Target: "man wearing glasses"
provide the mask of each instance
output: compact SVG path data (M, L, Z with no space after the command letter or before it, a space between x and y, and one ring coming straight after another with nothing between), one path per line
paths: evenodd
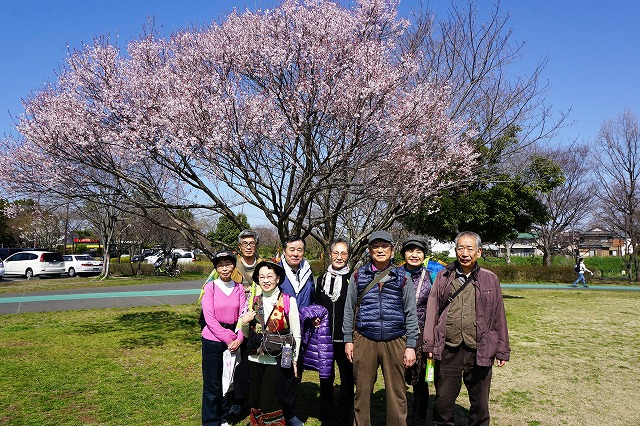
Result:
M493 363L501 367L509 360L510 352L506 318L500 284L495 274L478 266L477 261L482 253L480 236L473 232L462 232L455 238L456 261L441 271L436 278L430 293L427 305L422 351L435 358L435 386L436 394L433 412L433 425L454 425L454 406L463 381L467 389L470 403L469 425L489 425L489 395Z
M240 232L238 236L238 247L241 255L238 257L232 279L243 284L249 306L251 306L258 287L252 280L252 276L256 266L260 260L257 255L257 248L259 240L258 234L255 231L247 229Z
M371 261L355 271L350 281L345 306L343 327L346 357L353 363L353 370L356 388L354 405L356 425L370 425L370 400L377 377L378 366L382 366L386 396L386 425L407 425L407 403L405 383L405 369L410 367L416 362L415 348L419 331L416 310L415 293L411 282L408 286L404 273L400 274L392 264L393 250L393 240L390 234L384 231L376 231L371 234L368 242Z

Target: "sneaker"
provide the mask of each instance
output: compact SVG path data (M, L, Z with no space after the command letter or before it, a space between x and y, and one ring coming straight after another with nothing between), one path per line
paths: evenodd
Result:
M577 287L577 285L576 284L572 284L571 287Z
M583 287L585 287L585 288L589 286L586 284L584 284Z
M228 422L224 421L225 422L221 422L220 425L221 426L230 426L230 424Z
M236 404L235 404L230 407L229 412L230 415L240 415L242 408L240 405Z
M298 416L295 416L287 420L286 421L287 426L304 426L304 424L301 420L296 417Z

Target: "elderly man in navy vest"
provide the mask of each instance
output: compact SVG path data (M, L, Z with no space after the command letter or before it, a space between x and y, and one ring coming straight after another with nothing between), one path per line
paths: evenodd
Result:
M370 400L377 377L378 366L382 366L386 396L386 425L407 425L407 403L405 381L405 368L411 367L416 361L415 349L419 332L414 291L412 283L406 284L405 273L400 274L392 264L393 250L393 240L390 234L384 231L376 231L371 234L368 242L371 261L358 269L351 278L345 306L343 327L346 356L353 364L356 389L354 406L355 410L354 425L370 425Z

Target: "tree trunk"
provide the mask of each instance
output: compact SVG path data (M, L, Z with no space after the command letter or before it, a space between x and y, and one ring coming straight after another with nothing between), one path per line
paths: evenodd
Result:
M505 263L506 265L510 265L511 263L511 246L510 242L506 242L504 243L505 249Z

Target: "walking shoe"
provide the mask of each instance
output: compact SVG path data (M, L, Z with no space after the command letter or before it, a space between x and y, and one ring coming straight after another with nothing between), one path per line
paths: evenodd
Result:
M296 417L298 416L295 416L287 420L286 421L287 426L304 426L304 424L301 420Z
M239 415L241 412L242 408L240 405L236 404L235 404L230 407L229 412L230 415Z
M221 422L220 425L221 426L230 426L230 424L228 422L224 421L225 422Z
M582 286L585 287L585 288L589 286L585 284Z
M572 284L571 287L577 287L577 285L576 284Z

